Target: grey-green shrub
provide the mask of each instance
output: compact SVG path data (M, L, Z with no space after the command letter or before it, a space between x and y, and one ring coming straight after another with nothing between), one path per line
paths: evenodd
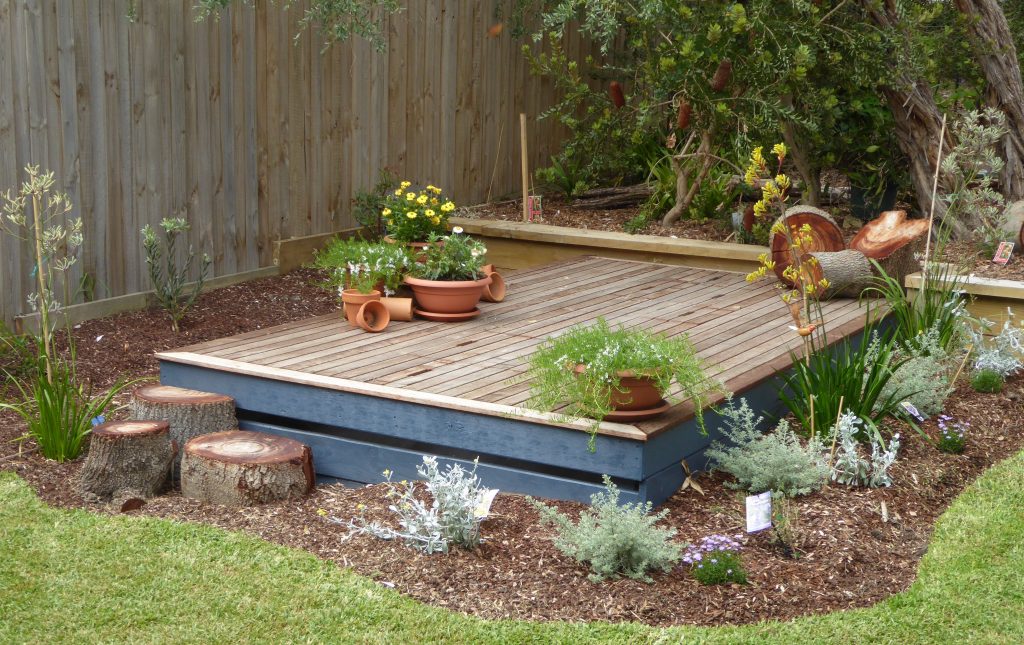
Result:
M619 506L619 491L606 474L603 478L606 490L591 496L591 508L584 510L575 524L566 515L532 498L527 498L539 511L542 523L554 526L557 531L555 546L563 553L582 563L589 563L592 572L590 579L595 581L623 576L650 582L647 571L657 569L667 571L678 562L681 556L682 545L671 542L676 530L656 528L655 524L667 515L667 509L651 515L652 504L629 503Z
M731 474L738 481L728 486L745 490L753 494L769 491L777 492L790 497L809 493L820 489L827 479L829 471L823 460L823 449L816 439L810 441L805 448L784 419L772 433L762 434L759 427L764 418L756 417L745 400L741 399L739 405L730 401L718 411L724 421L723 433L728 441L727 445L715 440L705 454L712 461L715 469Z

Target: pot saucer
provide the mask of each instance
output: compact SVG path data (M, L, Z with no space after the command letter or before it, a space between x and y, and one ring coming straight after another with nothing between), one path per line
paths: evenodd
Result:
M655 417L665 412L671 408L671 404L667 401L662 399L660 404L652 408L638 410L620 411L613 411L604 416L604 421L619 422L625 422L625 423L650 419Z
M416 315L427 320L439 322L458 322L470 320L480 315L481 311L479 308L475 308L470 312L453 314L451 313L437 313L425 311L417 308L413 310Z

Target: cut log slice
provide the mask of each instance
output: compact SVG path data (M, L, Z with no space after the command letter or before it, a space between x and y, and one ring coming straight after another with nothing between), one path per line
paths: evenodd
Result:
M875 260L888 275L896 279L902 285L906 276L920 270L920 264L914 256L918 243L928 233L929 224L927 219L908 219L905 210L895 210L884 212L877 218L864 225L851 241L850 248L860 251L865 257Z
M263 433L244 431L229 431L200 436L189 441L184 448L181 473L182 494L186 497L210 503L241 507L302 497L314 489L315 481L311 451L309 447L291 439Z
M195 436L230 430L237 428L234 399L229 396L163 385L146 385L135 390L130 405L131 417L138 420L163 420L169 422L171 439L177 442L177 446L183 446ZM181 455L177 455L176 464L180 464Z
M840 251L846 248L842 230L831 216L823 210L812 206L798 205L790 208L776 221L769 239L769 245L775 265L774 271L781 281L791 287L793 283L784 277L784 272L793 262L793 251L790 247L790 237L805 226L809 227L810 241L798 250L802 254L823 251ZM774 231L783 223L789 227L791 235Z
M822 300L834 296L859 297L864 289L872 285L875 278L870 261L859 251L848 249L834 252L817 252L806 254L802 257L801 265L816 285L820 285L822 279L828 279L829 285L827 289L815 291L815 296Z
M79 478L78 487L81 493L89 499L106 502L113 500L132 498L147 499L160 493L167 483L176 450L169 436L169 424L165 421L119 421L102 424L92 430L89 452Z

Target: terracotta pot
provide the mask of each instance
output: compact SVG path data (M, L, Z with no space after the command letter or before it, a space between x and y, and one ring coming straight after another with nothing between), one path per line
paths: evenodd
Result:
M480 280L460 281L438 281L421 279L406 275L405 282L412 288L417 305L421 309L429 312L441 314L459 314L473 312L483 293L484 288L491 283L491 278L487 276Z
M380 292L375 290L368 294L363 294L355 289L345 289L342 293L342 298L344 306L344 310L346 318L350 325L354 327L358 326L356 319L359 307L369 301L380 300L381 296Z
M655 407L662 403L662 392L658 389L656 380L648 376L637 376L633 371L622 371L618 373L619 379L619 389L613 389L610 395L610 403L613 410L620 411L645 410ZM582 374L586 369L585 365L579 364L573 370L578 374Z
M411 321L413 318L413 299L402 297L382 297L380 301L388 310L391 320L396 321Z
M388 325L390 321L390 315L386 306L379 300L370 300L361 305L358 310L356 316L356 321L358 326L365 331L375 333L383 331Z
M494 264L486 264L481 266L481 272L485 275L489 275L495 271Z
M484 290L482 297L483 300L489 302L502 302L506 294L506 287L503 279L498 272L492 271L486 274L491 278L492 282Z
M430 242L408 242L404 244L414 251L414 258L417 263L425 263L426 259L426 249L430 246ZM396 244L401 244L398 241L390 237L386 236L382 239L387 243ZM436 244L443 246L444 242L443 240L439 240Z

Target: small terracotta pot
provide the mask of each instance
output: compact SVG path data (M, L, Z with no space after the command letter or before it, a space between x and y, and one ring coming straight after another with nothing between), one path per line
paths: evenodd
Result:
M365 331L375 333L383 331L388 325L390 321L390 315L386 306L379 300L370 300L361 305L358 310L356 316L356 321L358 326Z
M356 316L360 307L368 301L373 301L380 300L381 296L380 292L375 290L368 294L363 294L355 289L345 289L342 293L342 298L344 306L344 310L346 318L350 325L354 327L358 326L356 320Z
M637 376L633 371L622 371L618 373L619 379L619 387L610 392L610 403L613 410L620 411L645 410L658 406L662 401L662 393L658 388L655 380L648 376ZM585 365L575 365L574 371L578 374L582 374L586 369Z
M502 302L506 295L506 287L503 279L498 272L492 271L486 274L491 278L491 283L485 287L482 297L483 300L489 302Z
M486 264L481 266L481 272L485 275L489 275L495 271L494 264Z
M458 281L439 281L422 279L406 276L404 281L412 288L417 305L420 309L437 314L457 314L473 312L483 293L484 288L491 283L491 278L487 276L480 280Z
M411 321L413 318L413 299L402 297L383 297L379 300L388 310L391 320L396 321Z

